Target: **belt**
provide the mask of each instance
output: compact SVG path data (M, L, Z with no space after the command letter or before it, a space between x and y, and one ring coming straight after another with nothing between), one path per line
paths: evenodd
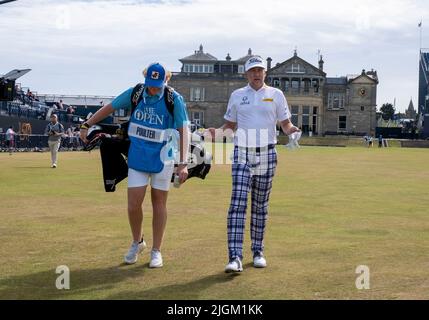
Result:
M269 150L274 149L276 145L274 144L270 144L264 147L244 147L236 146L236 148L247 151L260 153L261 151L265 151Z

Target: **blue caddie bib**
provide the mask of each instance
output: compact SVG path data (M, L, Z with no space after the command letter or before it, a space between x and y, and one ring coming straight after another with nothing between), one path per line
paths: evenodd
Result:
M167 143L171 138L172 129L173 124L172 117L167 108L164 97L161 96L159 100L153 103L146 103L144 98L136 108L130 119L128 134L131 142L128 157L128 166L135 170L150 173L158 173L162 171L164 167L164 162L171 158L171 148L166 148Z

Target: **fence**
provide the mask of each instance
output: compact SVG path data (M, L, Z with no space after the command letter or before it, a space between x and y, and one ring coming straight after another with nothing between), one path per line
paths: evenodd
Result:
M13 149L17 151L39 151L45 148L48 148L48 135L27 135L17 134L14 138ZM78 151L83 149L83 144L79 137L75 136L66 136L61 139L61 143L60 150L65 151ZM2 133L4 134L0 134L0 152L4 152L9 151L6 141L6 134Z

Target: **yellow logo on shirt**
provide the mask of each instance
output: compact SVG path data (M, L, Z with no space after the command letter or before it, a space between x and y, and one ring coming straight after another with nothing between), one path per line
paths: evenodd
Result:
M272 102L275 101L271 98L265 98L264 97L263 102Z

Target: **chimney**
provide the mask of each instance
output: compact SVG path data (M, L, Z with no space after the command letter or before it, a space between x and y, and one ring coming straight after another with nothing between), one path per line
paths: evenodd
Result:
M267 71L269 71L271 69L272 59L273 58L269 57L267 59Z
M319 68L322 72L323 71L324 65L323 57L321 54L319 61Z

